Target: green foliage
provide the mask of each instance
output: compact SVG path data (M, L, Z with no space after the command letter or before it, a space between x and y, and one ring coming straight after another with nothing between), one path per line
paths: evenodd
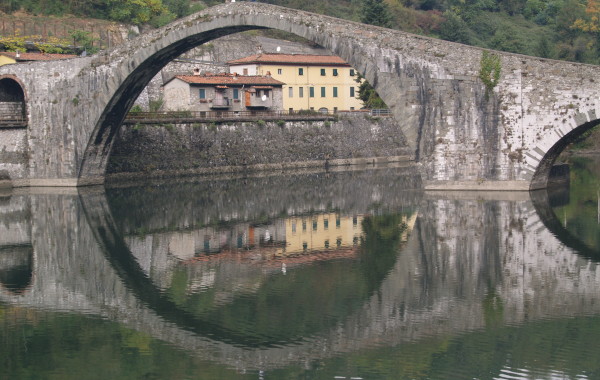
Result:
M496 87L499 81L501 72L501 60L499 56L495 54L488 53L487 51L483 51L481 58L480 65L479 77L484 84L486 89L486 97L488 97L490 92Z
M384 27L391 27L391 20L388 8L386 3L382 0L363 0L362 3L361 21L362 23L374 25Z
M80 30L74 30L69 33L75 45L83 47L84 50L91 54L97 53L98 48L93 46L94 42L97 41L97 38L93 37L91 33L86 31Z
M157 112L161 110L164 104L164 101L161 97L160 99L154 100L150 100L149 103L149 111L152 112Z
M373 109L387 109L387 106L369 82L359 75L356 80L360 85L357 94L357 99L361 100L364 108Z
M143 111L141 106L137 104L135 105L131 108L130 113L139 113Z
M441 38L449 41L461 43L465 44L469 44L471 40L469 34L469 28L466 23L456 14L450 11L444 13L445 21L440 25L439 34Z

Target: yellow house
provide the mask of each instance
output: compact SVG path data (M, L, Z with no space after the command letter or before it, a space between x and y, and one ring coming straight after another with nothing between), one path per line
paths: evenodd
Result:
M231 72L243 75L269 75L285 84L283 88L283 108L290 111L305 110L325 111L332 112L357 110L362 107L362 102L356 98L359 85L356 81L357 73L352 67L339 57L335 56L296 54L263 53L227 62Z

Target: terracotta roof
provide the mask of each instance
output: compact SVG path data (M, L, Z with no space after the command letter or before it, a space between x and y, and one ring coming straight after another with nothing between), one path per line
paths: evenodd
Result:
M266 53L262 54L258 54L227 62L230 65L235 65L255 63L287 64L316 65L351 66L338 56L318 55L294 54Z
M218 74L214 75L178 75L174 77L191 84L223 85L245 85L249 86L254 85L267 85L282 86L285 84L271 77L263 76L248 76L229 74Z
M27 61L41 61L58 60L63 59L76 58L78 55L68 54L61 54L39 53L28 53L20 52L18 58L16 52L0 52L0 56L1 55L14 59L18 62Z

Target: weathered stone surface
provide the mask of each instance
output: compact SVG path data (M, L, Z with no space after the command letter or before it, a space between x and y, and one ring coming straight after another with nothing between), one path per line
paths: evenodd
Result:
M191 173L245 171L249 170L350 164L354 159L364 159L371 163L379 157L406 161L412 156L394 118L373 118L361 115L348 115L335 122L248 122L233 124L217 124L125 126L121 129L112 152L107 169L107 174L142 172L146 175L150 174L161 175L186 172Z
M544 187L551 164L565 144L594 124L599 106L600 90L595 81L600 69L595 66L562 62L498 52L502 62L502 73L499 84L489 95L478 78L482 50L477 48L256 2L239 2L218 5L141 36L119 47L88 57L64 61L2 66L0 77L11 75L23 82L29 121L26 146L21 151L28 160L18 168L11 168L8 163L0 163L0 170L9 171L11 180L25 184L41 179L70 179L80 184L102 182L113 142L126 112L148 83L162 67L189 49L222 36L250 29L271 28L294 33L320 45L346 60L370 81L391 109L416 157L421 164L425 182L474 184L486 182L517 181L533 188Z

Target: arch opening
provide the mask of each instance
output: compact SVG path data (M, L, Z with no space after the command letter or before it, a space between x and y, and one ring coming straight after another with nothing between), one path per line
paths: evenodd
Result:
M12 78L6 77L0 77L0 127L23 127L27 126L25 93L19 82Z
M155 53L140 64L126 77L105 108L92 134L90 142L87 146L78 176L80 184L84 184L88 178L94 181L103 181L115 138L127 114L136 101L138 97L152 79L162 68L182 54L196 47L221 37L250 30L271 29L291 33L303 38L307 38L301 32L297 33L271 27L252 24L253 25L236 25L219 28L186 37L167 46ZM325 49L336 55L334 48L324 46ZM305 96L309 97L309 90L307 86ZM310 39L309 41L319 44L319 41ZM333 107L334 113L338 109ZM367 80L370 75L365 75ZM358 96L358 84L356 90ZM284 106L281 110L287 110Z
M546 153L541 161L540 161L531 181L530 190L536 190L555 186L555 184L551 175L553 168L559 157L567 147L591 129L600 124L600 118L583 124L572 130L555 143Z

